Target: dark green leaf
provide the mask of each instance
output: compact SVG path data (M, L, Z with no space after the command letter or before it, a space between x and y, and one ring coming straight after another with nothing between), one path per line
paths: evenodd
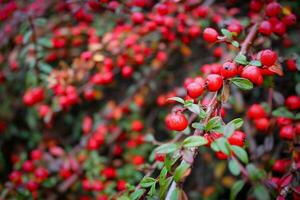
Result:
M280 107L276 109L272 112L272 115L278 117L280 116L289 118L293 118L294 116L294 114L286 109L286 107Z
M239 180L235 182L231 188L230 196L230 200L235 200L237 195L241 190L244 186L244 184L245 184L243 180Z
M139 189L135 191L130 195L130 199L135 200L141 199L139 198L144 194L145 190L143 189Z
M228 143L227 139L226 139L223 137L216 139L215 141L218 147L218 149L224 153L229 156L231 152L230 148L230 144Z
M229 169L232 174L236 176L240 174L240 169L239 165L236 160L232 159L231 159L228 164Z
M167 99L168 101L171 100L176 101L182 104L186 103L185 102L182 98L178 97L172 97Z
M165 154L173 152L177 150L178 148L178 144L174 143L166 143L168 144L164 144L160 146L157 148L156 147L156 151L155 149L156 153L161 153Z
M190 166L190 164L186 163L188 162L182 161L180 165L176 168L174 173L174 177L173 177L176 182L178 182L182 180L187 174L188 176L187 171L189 170Z
M248 164L246 167L248 173L250 178L252 179L250 180L258 180L266 176L265 172L263 170L259 169L254 165L252 164Z
M141 181L140 183L141 187L148 188L146 187L151 187L154 183L155 185L156 179L149 177L144 177Z
M256 185L253 192L255 197L256 197L257 200L270 200L270 196L268 191L266 187L264 185L260 184Z
M234 145L232 145L231 148L238 159L240 159L244 164L245 162L245 164L249 162L248 155L246 151L242 148L238 146Z
M237 119L234 119L227 124L233 123L235 127L235 129L238 129L242 127L244 121L242 120L244 119L239 118L235 118Z
M222 126L221 123L220 118L218 117L214 117L210 119L206 125L205 128L206 131L210 131L211 130L220 128Z
M249 90L253 88L253 83L247 79L239 77L235 77L230 79L232 83L236 85L239 88L243 90Z
M187 138L183 141L183 147L188 148L197 147L207 144L208 142L204 137L200 136L191 136Z

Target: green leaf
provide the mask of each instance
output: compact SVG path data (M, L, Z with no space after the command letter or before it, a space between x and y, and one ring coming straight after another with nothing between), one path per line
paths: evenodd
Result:
M178 182L182 180L184 177L188 175L187 173L186 175L187 170L190 168L190 164L186 163L188 162L182 161L181 163L175 170L173 178L174 178L174 181Z
M239 54L235 57L234 61L238 63L243 65L247 65L248 63L246 56L241 54Z
M153 196L154 195L156 191L155 186L156 188L156 181L151 187L149 193L147 193L151 196Z
M253 192L255 197L256 197L257 200L270 200L270 196L268 191L266 187L264 185L260 184L256 185Z
M235 127L235 129L237 129L241 128L244 122L243 119L239 118L235 118L237 119L234 119L227 124L229 124L233 123Z
M300 113L297 113L295 117L293 117L297 120L299 120L300 118Z
M207 144L208 142L204 137L200 136L191 136L187 138L183 141L183 147L188 148L197 147Z
M166 167L164 167L161 171L159 177L159 185L164 185L166 181L166 178L168 171Z
M52 47L52 42L47 38L39 38L37 41L37 43L41 45L42 46L50 48Z
M249 90L253 88L253 83L247 79L239 77L235 77L230 79L232 83L236 85L239 88L243 90Z
M156 147L156 151L155 149L156 153L161 153L165 154L173 152L177 150L178 148L178 144L174 143L166 143L168 144L164 144L160 146L157 148Z
M141 181L140 183L141 187L148 188L146 187L151 187L154 183L155 185L156 179L149 177L144 177Z
M210 131L211 130L220 128L222 126L221 124L220 117L214 117L210 119L206 125L205 128L206 131Z
M266 176L266 175L265 171L262 170L257 168L256 166L252 164L248 164L246 167L248 173L251 180L258 180Z
M32 30L27 31L24 35L23 40L24 45L25 44L28 43L30 39L32 34Z
M232 174L236 176L240 174L240 169L239 165L236 160L232 159L231 159L228 164L229 169Z
M51 73L52 70L52 66L46 63L42 62L40 62L39 65L39 69L43 72L47 74Z
M234 47L238 48L239 47L239 43L236 41L232 41L232 43L231 43Z
M185 102L182 98L178 97L172 97L167 99L168 101L171 100L178 102L182 104L186 103Z
M216 142L217 145L219 150L223 152L224 153L229 156L231 152L230 145L227 140L228 139L226 139L223 137L217 139L213 142Z
M221 29L221 33L225 36L230 40L232 39L232 34L229 30L225 29Z
M165 182L163 183L165 184L160 184L159 191L159 193L160 199L164 199L165 196L170 184L172 183L173 179L174 178L170 177L168 178L167 178Z
M202 118L202 119L206 117L206 113L205 112L199 105L193 103L187 102L189 103L185 103L184 107L188 108L190 111L196 114L201 118Z
M249 162L248 155L246 151L242 148L238 146L234 145L232 145L231 148L238 159L239 158L244 164L245 162L245 164Z
M249 65L254 66L259 66L257 67L262 66L261 62L259 60L253 60L249 62Z
M170 200L178 200L179 199L180 189L176 188L176 189L172 191L170 198Z
M294 118L294 114L292 112L288 111L286 107L280 107L276 109L272 112L272 115L278 117L280 116L290 118Z
M196 123L192 123L192 127L196 129L203 130L204 130L205 126L204 128L204 125L198 122L194 122Z
M143 189L139 189L135 191L130 195L130 199L135 200L141 199L139 198L144 194L145 190Z
M225 125L224 128L224 132L223 132L226 137L228 138L234 133L235 129L235 124L233 123L229 123Z
M241 190L244 186L245 184L245 182L243 180L239 180L235 182L231 188L230 196L230 200L235 200L237 195Z

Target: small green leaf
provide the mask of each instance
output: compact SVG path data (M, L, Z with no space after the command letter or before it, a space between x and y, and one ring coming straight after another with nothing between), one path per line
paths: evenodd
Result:
M235 200L237 195L241 190L244 186L245 184L245 182L243 180L239 180L235 182L231 188L230 196L230 200Z
M238 129L242 127L244 121L242 120L244 119L239 118L235 118L237 119L234 119L227 124L233 123L235 127L235 129Z
M186 106L185 107L189 108L187 109L194 113L198 115L200 114L200 107L196 104L190 104Z
M255 197L256 197L257 200L270 200L270 196L268 191L266 187L264 185L260 184L256 185L253 192Z
M30 39L32 34L32 30L27 31L24 35L23 40L24 45L25 44L28 43Z
M230 40L232 39L232 34L229 30L225 29L221 29L221 33L225 36Z
M130 199L135 200L141 199L139 198L144 194L145 190L143 189L139 189L135 191L130 195Z
M232 43L231 43L234 47L238 48L239 47L239 43L236 41L232 41Z
M224 153L229 156L231 152L230 145L227 140L228 139L226 139L223 137L216 139L215 141L218 147L218 149Z
M148 188L146 187L151 187L154 183L155 185L156 179L149 177L144 177L141 181L140 183L141 187Z
M156 182L153 184L152 185L148 194L151 196L153 196L154 195L156 191L155 186L156 188Z
M249 90L253 88L253 83L247 79L239 77L235 77L230 79L232 83L236 85L239 88L243 90Z
M243 65L247 65L248 63L246 56L241 54L239 54L235 57L234 61L238 63Z
M159 185L164 185L166 181L166 178L168 171L166 167L164 167L161 171L159 177Z
M178 102L182 104L186 103L185 102L182 98L178 97L173 97L166 99L169 101L170 100Z
M180 189L176 188L176 189L172 191L170 198L170 200L178 200L179 199Z
M211 130L220 128L222 126L221 123L220 117L214 117L210 119L206 125L205 128L206 131L210 131Z
M286 107L280 107L276 109L272 112L272 114L273 116L278 117L280 116L290 118L294 118L294 114L292 112L288 111Z
M182 161L180 165L175 169L174 175L173 179L174 177L174 181L178 182L182 180L182 179L189 174L186 173L189 168L190 168L190 164L186 163L188 162Z
M224 132L223 132L226 137L228 138L233 134L235 130L235 126L234 123L229 123L225 125L224 128Z
M192 123L192 127L196 129L203 130L204 130L204 125L198 122L194 122L196 123Z
M262 66L261 62L259 60L253 60L249 62L249 65L254 66L259 66L257 67Z
M255 181L256 180L258 180L266 176L266 175L265 171L262 170L257 168L256 166L252 164L248 164L246 167L248 173L250 178Z
M197 147L207 144L208 142L204 137L200 136L191 136L187 138L183 141L183 147L188 148Z
M161 153L165 154L173 152L177 150L178 148L178 144L174 143L166 143L168 144L164 144L160 146L157 148L156 147L156 151L155 149L156 153Z
M242 148L238 146L234 145L232 145L231 148L232 149L234 153L237 157L238 158L244 163L245 163L245 164L249 162L248 155L246 151Z
M240 169L239 165L236 160L232 159L231 159L228 164L229 169L232 174L236 176L240 174Z

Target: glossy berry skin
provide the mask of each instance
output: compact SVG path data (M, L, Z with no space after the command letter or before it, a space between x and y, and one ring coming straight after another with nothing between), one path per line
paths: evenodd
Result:
M216 30L212 28L206 28L203 33L203 39L208 42L213 43L217 41L218 34Z
M278 22L273 28L273 32L279 36L283 36L286 32L286 27L284 23L282 22Z
M292 125L288 125L283 127L280 129L279 135L281 139L288 140L293 140L295 136L295 130L293 126Z
M228 78L233 77L237 75L238 71L236 64L232 62L225 62L222 67L221 70L221 75L226 78Z
M300 107L300 97L295 95L291 96L290 96L286 99L285 104L288 108L290 110L298 110Z
M281 11L281 5L279 3L275 2L272 2L268 4L266 8L266 12L265 10L267 16L272 17L278 15Z
M262 118L257 119L253 122L255 122L255 126L257 130L264 132L266 132L268 129L270 125L270 123L269 119L268 119L264 117Z
M193 82L189 84L188 84L187 88L187 92L189 96L193 98L197 98L203 93L204 89L204 85L198 82Z
M300 123L297 123L295 127L296 134L299 135L300 135Z
M246 134L244 132L240 131L234 131L234 133L228 138L228 142L232 145L243 146L245 142L246 136Z
M284 173L286 172L288 165L290 165L290 161L289 160L281 159L280 160L276 160L273 165L272 170L277 172Z
M223 80L222 76L221 76L217 74L211 74L206 77L206 79L207 87L209 91L213 92L217 91L221 88L223 84Z
M253 83L257 85L261 85L263 81L263 78L260 71L258 67L254 66L249 66L244 68L241 74L241 77L248 79Z
M132 120L131 126L131 130L134 131L139 132L143 130L144 126L145 125L141 122L143 121L138 120L134 120L133 122Z
M287 26L291 26L297 23L297 19L296 15L292 14L291 14L284 16L282 20L283 23Z
M139 12L134 12L131 16L131 18L132 22L136 24L140 24L144 22L144 17L143 13Z
M262 51L260 56L262 57L260 59L262 64L268 67L269 67L275 64L277 60L277 53L271 50L267 49L267 50Z
M254 105L250 106L247 112L247 116L251 119L257 119L262 118L266 116L266 113L262 106L258 104L252 104Z
M188 125L188 121L185 116L181 113L170 113L172 114L168 114L165 119L165 123L168 129L178 131L183 131Z
M288 118L284 117L277 117L277 120L276 121L278 126L281 127L292 124L293 123L293 119Z
M270 22L268 21L264 21L260 24L259 28L259 32L264 35L268 36L272 34L272 26Z
M226 160L228 157L226 154L220 151L216 152L216 157L221 160Z
M295 60L293 59L290 59L286 60L287 69L290 71L297 71L297 65Z

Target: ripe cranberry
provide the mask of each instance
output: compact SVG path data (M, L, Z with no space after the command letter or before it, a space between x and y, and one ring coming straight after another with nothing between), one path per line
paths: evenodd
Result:
M22 168L22 170L26 172L33 172L35 167L33 162L29 160L27 160L23 163Z
M234 133L228 138L228 142L232 145L243 146L245 142L246 136L246 134L244 132L240 131L234 131Z
M259 0L251 0L250 5L250 10L254 12L259 12L263 6L263 2Z
M260 131L265 132L267 131L270 125L270 123L269 119L268 119L264 117L263 118L255 119L255 125L256 129Z
M290 164L290 161L289 160L281 159L279 160L277 160L274 162L272 170L277 172L284 173L285 173L287 169Z
M286 61L287 69L290 71L296 71L297 69L297 65L295 60L293 59L289 59L287 60Z
M218 47L214 49L213 54L216 58L220 58L223 54L223 49L220 47Z
M209 8L205 6L202 5L200 6L195 10L198 17L203 18L205 18L208 14Z
M194 81L196 82L193 82L189 84L188 84L187 88L187 92L189 96L193 98L197 98L203 93L204 89L204 84L202 84L198 82Z
M264 35L268 36L272 34L272 26L270 22L268 21L264 21L260 24L259 28L259 32Z
M293 120L289 118L283 117L277 117L277 125L280 127L288 125L293 123Z
M119 180L117 183L117 190L120 191L127 189L126 188L126 184L127 184L125 180Z
M83 190L88 191L92 189L92 185L90 181L88 179L84 179L83 181L82 179L82 186Z
M216 152L216 157L221 160L226 160L228 157L226 154L220 151Z
M41 150L37 149L36 149L32 151L31 152L31 159L34 160L40 160L42 158L43 152Z
M144 17L143 13L139 12L134 12L131 16L131 21L132 19L133 23L138 24L140 24L144 22Z
M257 119L262 118L266 116L266 113L262 106L258 104L254 104L251 106L250 107L247 112L247 116L251 119Z
M261 85L263 81L263 78L260 71L258 67L254 66L249 66L244 68L241 74L241 77L248 79L253 83L259 85Z
M295 135L295 130L293 126L292 125L289 125L282 127L280 130L279 134L281 139L288 140L293 140Z
M9 178L10 181L17 185L22 183L22 176L21 172L17 171L14 171L10 173Z
M236 64L232 62L225 62L222 67L221 70L221 75L226 78L229 78L237 75L238 72Z
M208 90L212 92L217 91L221 88L223 84L223 80L222 76L221 76L217 74L211 74L206 77L206 81L208 89Z
M84 134L88 134L90 131L91 133L91 131L93 127L93 119L89 116L85 116L83 119L82 126L82 130Z
M172 113L167 115L165 119L165 123L168 129L178 131L183 131L188 125L188 121L185 116L184 114L178 112L176 113Z
M106 176L106 179L112 179L116 177L116 170L115 169L111 167L106 167L108 168L103 169L102 173L105 178Z
M273 28L273 32L279 36L283 36L286 32L286 27L284 23L280 22L278 22Z
M137 6L138 7L145 7L147 3L147 1L143 0L133 0L133 5Z
M64 167L60 169L59 174L64 180L69 178L72 174L71 170Z
M272 17L278 15L281 11L281 5L279 3L275 2L272 2L268 4L266 8L266 12L265 10L267 16Z
M291 26L297 23L297 19L296 15L292 14L291 14L284 16L282 20L283 23L287 26Z
M32 180L29 180L26 184L26 188L31 192L33 192L37 190L39 186L38 183Z
M168 11L168 6L166 4L162 3L161 3L157 5L157 12L158 14L163 16L168 14L169 10Z
M203 39L208 42L213 43L217 41L218 35L217 31L215 29L208 27L210 28L205 28L204 32L203 33Z
M189 36L193 38L195 38L199 36L201 32L201 30L199 26L195 25L194 25L190 27L188 31Z
M143 130L144 126L144 124L139 120L135 120L131 122L131 130L134 131L139 132Z
M165 154L160 154L156 153L155 156L155 160L160 162L164 162L165 158Z
M133 68L130 66L126 66L122 68L122 76L125 78L130 78L132 76L133 72Z
M42 181L46 179L47 178L49 174L47 169L43 167L40 167L36 169L34 173L35 174L35 178Z
M267 49L268 50L264 50L261 52L260 59L262 64L268 67L269 67L275 64L277 59L277 53L271 50Z
M290 96L286 99L285 104L288 108L288 109L293 110L298 110L300 107L300 97L295 95L294 96Z
M134 165L138 166L139 165L144 164L144 157L139 155L135 155L137 156L134 156L132 161Z

